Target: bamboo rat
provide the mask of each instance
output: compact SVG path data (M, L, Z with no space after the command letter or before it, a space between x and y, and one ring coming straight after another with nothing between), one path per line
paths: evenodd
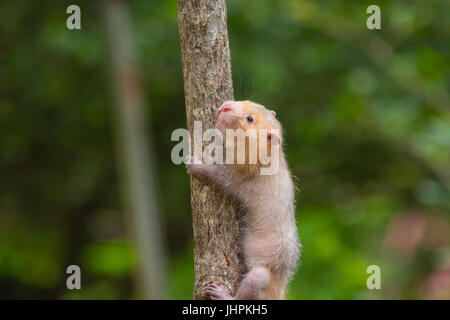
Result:
M299 256L301 246L298 237L295 216L295 187L282 148L282 128L280 123L275 117L275 112L267 109L263 106L250 101L226 101L218 110L216 121L216 128L225 136L228 129L256 130L257 139L268 139L268 150L275 145L279 146L278 158L279 164L278 169L274 174L262 175L259 169L264 166L258 159L255 165L250 163L247 155L244 164L204 164L199 160L188 157L186 166L189 174L205 179L209 183L216 185L225 192L231 194L239 200L244 210L244 215L241 220L242 248L247 270L234 297L232 297L224 287L214 284L207 285L206 292L212 300L245 299L284 299L288 283L294 272ZM280 134L276 136L266 130L278 129ZM262 131L258 129L268 129ZM260 147L258 143L258 153Z

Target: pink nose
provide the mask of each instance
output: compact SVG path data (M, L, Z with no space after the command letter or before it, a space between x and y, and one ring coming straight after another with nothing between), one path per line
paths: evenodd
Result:
M232 105L233 103L232 101L228 101L226 102L222 105L218 111L216 118L216 120L217 120L220 114L220 113L225 112L231 111L233 109Z
M233 105L233 101L225 101L222 105L219 111L222 112L226 112L232 110Z

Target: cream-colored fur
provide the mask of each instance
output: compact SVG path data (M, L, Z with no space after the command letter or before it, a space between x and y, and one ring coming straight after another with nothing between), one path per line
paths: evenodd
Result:
M241 291L246 293L244 298L263 299L284 299L287 285L296 267L301 247L298 237L295 216L295 187L281 146L280 145L279 160L279 170L273 175L261 175L258 169L261 165L258 161L256 165L247 164L227 164L219 165L187 164L188 172L195 175L204 177L214 184L220 186L223 191L231 194L241 201L245 213L242 218L242 248L248 272L242 283L249 287ZM223 104L228 106L227 112L218 112L216 128L224 134L226 129L277 129L282 130L281 125L275 117L275 113L258 104L248 101L235 102L230 101ZM206 290L213 299L225 299L232 298L217 286L213 285ZM250 114L253 118L252 123L246 120ZM283 138L278 136L278 143L282 144ZM241 298L239 288L237 298ZM267 138L258 136L258 139Z

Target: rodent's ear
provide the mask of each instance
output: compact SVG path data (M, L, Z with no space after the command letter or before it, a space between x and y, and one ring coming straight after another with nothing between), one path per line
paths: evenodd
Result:
M272 110L270 110L270 113L275 117L276 116L276 112Z
M278 145L280 142L280 137L276 134L272 133L274 132L269 132L267 136L267 140L269 145Z

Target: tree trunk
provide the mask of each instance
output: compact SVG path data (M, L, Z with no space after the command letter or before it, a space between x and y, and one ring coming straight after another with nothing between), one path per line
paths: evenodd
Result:
M231 67L226 18L226 5L224 0L178 0L178 16L182 58L187 119L188 128L193 138L194 121L203 121L203 131L214 127L215 116L217 109L224 101L233 99L233 93ZM195 177L191 177L191 203L193 223L194 239L195 282L194 293L194 299L207 299L204 290L205 286L211 282L224 285L233 296L241 279L244 264L240 255L239 236L239 218L235 201L221 193L213 187L207 186Z
M152 142L145 124L143 91L136 61L134 43L132 36L130 17L126 3L119 0L105 0L104 4L105 16L112 61L113 79L117 103L115 113L116 136L118 140L122 190L125 205L130 212L130 224L135 237L139 264L138 278L136 283L145 299L160 299L165 298L166 289L165 272L165 253L163 239L163 233L158 210L153 164L152 149Z

